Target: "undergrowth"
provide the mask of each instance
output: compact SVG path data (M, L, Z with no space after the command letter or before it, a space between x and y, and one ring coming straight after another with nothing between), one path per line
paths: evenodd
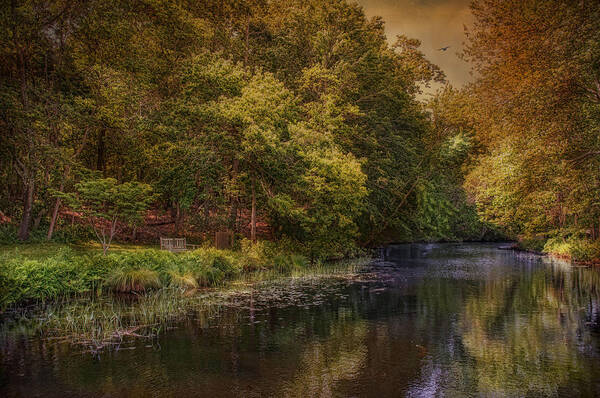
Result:
M567 258L577 262L591 262L600 260L600 241L590 239L579 231L563 231L550 237L538 236L522 237L519 243L520 248L554 255Z
M141 249L129 252L110 253L106 256L96 253L92 254L79 252L68 248L58 249L54 254L39 258L32 258L21 255L18 249L0 254L0 308L4 310L8 307L23 304L44 302L48 300L82 294L102 294L109 291L135 293L166 287L176 287L182 289L216 286L241 274L262 270L272 270L282 273L290 273L295 270L307 267L309 263L305 257L283 251L274 244L269 242L251 243L244 240L239 251L219 250L212 248L200 248L196 250L182 253L174 253L152 249Z

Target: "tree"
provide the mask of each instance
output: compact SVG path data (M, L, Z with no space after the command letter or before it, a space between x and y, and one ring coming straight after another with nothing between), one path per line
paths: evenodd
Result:
M469 89L473 105L472 119L481 148L467 179L467 187L477 202L484 218L500 225L513 234L553 233L570 227L581 228L584 222L593 231L597 230L600 208L594 204L599 193L598 170L600 163L598 142L600 97L598 91L600 76L600 3L588 1L546 0L509 1L479 0L472 3L475 25L468 33L465 58L473 63L478 79Z
M104 255L106 255L118 227L118 223L123 223L130 226L136 225L142 220L145 212L154 199L150 185L137 182L130 182L119 184L112 178L107 178L84 181L76 184L76 193L62 194L63 198L73 210L78 212L89 222L102 246Z
M22 210L11 204L7 215L22 219L23 231L48 218L49 239L60 215L61 200L47 194L53 190L70 191L76 180L74 170L89 169L120 181L138 180L153 186L166 210L173 213L177 231L187 222L204 231L228 227L257 240L257 223L267 223L276 238L290 239L316 252L340 251L341 245L420 238L425 230L420 220L419 203L425 203L422 187L432 187L428 146L429 121L415 95L429 82L443 80L443 73L421 54L418 41L400 35L392 46L386 40L382 18L367 19L361 7L343 0L265 0L184 2L169 0L155 2L54 0L41 3L19 0L0 10L2 86L0 128L9 133L0 135L0 155L7 154L11 164L0 164L0 181L8 192L0 194L0 204L20 203Z

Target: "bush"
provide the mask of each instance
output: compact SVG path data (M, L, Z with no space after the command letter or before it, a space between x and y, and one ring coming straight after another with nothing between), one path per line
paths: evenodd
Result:
M12 244L18 242L17 233L17 227L11 224L4 224L0 225L0 244Z
M268 268L268 259L266 253L266 244L261 241L254 242L254 243L247 239L243 239L240 243L241 249L241 254L240 265L244 271L253 271Z
M56 255L42 260L27 259L18 255L8 258L4 255L0 260L0 306L4 308L9 305L20 302L41 301L54 298L87 292L100 286L106 275L106 270L96 266L89 256L77 256L69 251L59 251Z
M175 270L169 271L170 281L170 286L175 287L182 289L195 289L199 287L198 276L193 273L189 271L183 272Z
M273 268L277 271L283 273L288 273L299 269L306 268L308 264L307 258L301 255L279 254L273 257Z
M600 242L596 241L592 241L586 238L574 235L565 238L560 236L549 239L544 246L544 251L553 254L568 257L575 261L588 262L600 259Z
M88 242L96 239L93 229L89 226L80 224L70 224L58 227L54 232L52 238L52 242L63 243L73 243ZM43 240L45 241L47 235L47 230L43 229Z

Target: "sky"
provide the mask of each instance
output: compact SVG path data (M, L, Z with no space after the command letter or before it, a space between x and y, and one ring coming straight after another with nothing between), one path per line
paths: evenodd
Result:
M470 0L354 0L363 7L368 17L381 16L385 22L387 38L392 43L398 34L403 34L409 37L419 39L422 43L421 50L429 60L440 67L446 74L448 81L453 85L458 87L471 80L469 65L458 57L457 53L461 51L464 40L464 25L470 25L472 18L469 8ZM447 51L437 51L440 47L451 46Z

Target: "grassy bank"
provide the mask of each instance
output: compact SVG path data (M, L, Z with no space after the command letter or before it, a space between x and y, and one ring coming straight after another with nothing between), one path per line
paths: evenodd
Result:
M272 270L283 273L307 267L309 263L305 257L287 252L268 242L249 243L243 242L239 251L219 250L208 247L182 253L172 253L151 248L136 246L118 246L105 257L94 248L86 245L21 245L5 246L0 249L0 308L4 309L31 303L37 303L80 295L100 295L115 292L140 293L169 287L181 289L191 289L219 285L242 274L262 270Z
M40 252L29 247L5 248L0 257L3 261L2 272L2 295L6 310L0 323L0 340L21 337L40 336L49 340L79 345L93 353L106 349L116 349L133 339L143 338L152 340L164 331L180 322L192 319L204 326L226 307L246 306L244 299L251 296L256 285L267 286L285 282L280 277L285 276L304 281L312 281L313 277L332 276L344 278L370 262L371 258L365 257L329 263L308 264L303 257L274 252L263 244L238 251L225 251L207 248L179 254L141 248L132 251L128 247L104 257L92 252L86 247L55 246L52 255L40 256ZM135 294L111 294L124 285L120 282L125 274L133 274L141 289ZM201 286L220 286L212 289L195 289ZM277 295L283 291L275 288ZM28 306L23 303L38 304Z
M560 235L552 237L537 236L533 237L523 237L518 244L519 248L526 250L553 255L558 257L565 258L578 263L600 263L600 241L590 240L589 238L581 236L577 234L571 234L569 235Z

